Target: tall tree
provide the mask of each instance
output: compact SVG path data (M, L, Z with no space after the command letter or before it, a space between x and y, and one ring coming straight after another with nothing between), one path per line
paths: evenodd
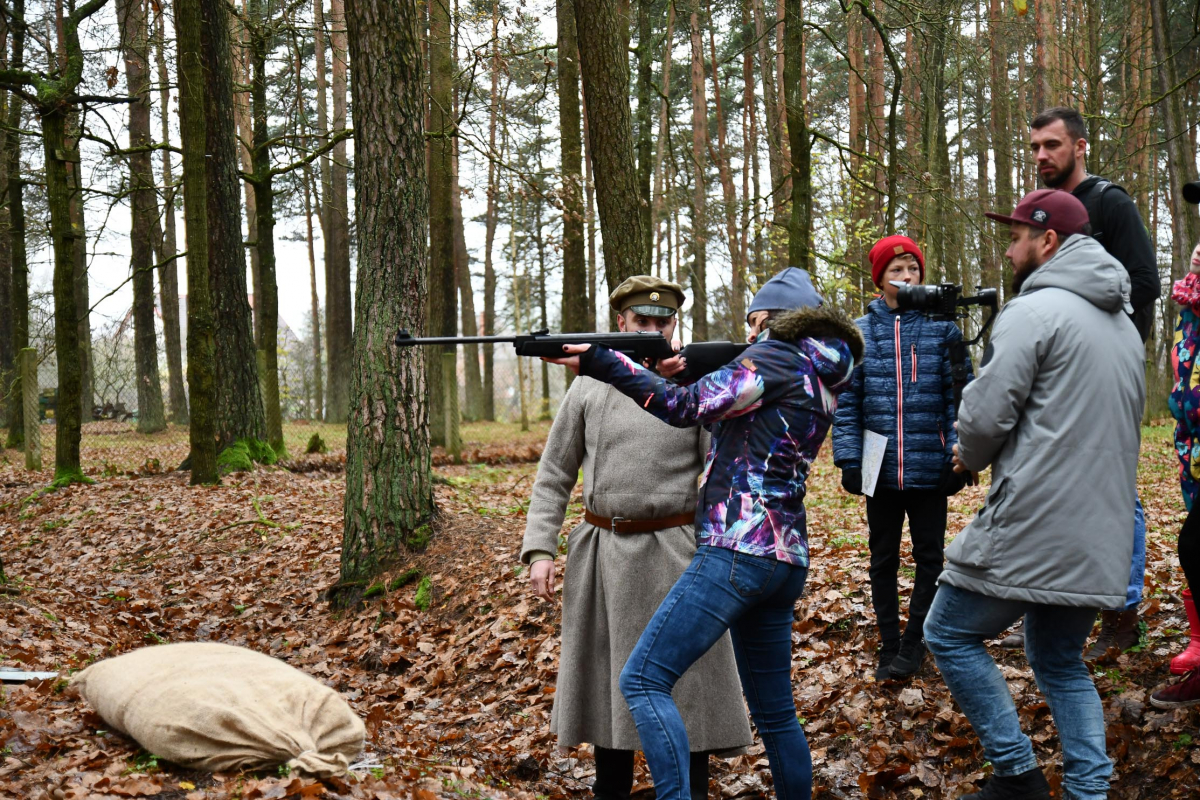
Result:
M436 0L429 5L429 49L430 111L431 117L429 151L429 215L430 237L428 330L434 336L454 336L457 330L456 315L454 245L452 203L453 138L455 122L452 109L453 61L451 50L451 19L449 0ZM456 354L455 347L425 347L430 420L430 440L433 445L446 445L445 404L449 402L443 393L443 353Z
M248 0L247 9L246 33L248 41L251 78L252 143L251 149L252 174L246 176L247 183L253 190L255 217L252 221L258 264L258 282L255 300L257 311L257 350L262 353L261 375L262 398L267 441L278 455L284 452L278 361L278 294L274 237L274 190L268 122L269 110L267 96L267 56L272 49L276 35L269 2L262 0Z
M192 485L218 482L217 457L217 400L215 330L209 275L209 180L207 148L209 122L205 99L206 64L203 28L221 7L213 0L176 0L175 9L183 180L188 291L187 310L187 374L190 405L189 429L191 480Z
M641 250L643 262L640 272L647 275L652 272L652 254L653 250L652 233L653 227L651 187L652 157L652 138L651 134L653 77L652 43L656 4L655 0L637 0L638 41L636 48L637 70L637 127L636 138L637 178L639 197L638 209L641 219L641 229L645 238Z
M484 299L483 332L485 336L495 335L496 310L495 305L497 278L493 259L495 235L498 221L499 172L496 161L498 156L497 145L498 122L500 111L500 85L501 61L499 53L499 35L500 5L499 0L492 0L491 27L491 52L490 61L491 87L489 97L489 130L486 209L485 218ZM495 421L494 350L492 344L484 344L482 353L483 359L483 419L490 421Z
M167 428L160 380L155 316L152 232L157 214L150 143L151 116L149 70L148 20L144 0L117 0L116 9L129 96L136 99L129 106L129 140L132 154L128 157L131 189L131 252L130 267L132 274L135 359L138 405L138 432L153 433Z
M804 80L805 60L803 32L804 16L802 0L787 0L785 5L784 42L784 67L783 72L786 101L787 130L791 154L792 205L789 232L789 265L812 271L812 208L811 141L808 130L806 84Z
M371 67L356 70L352 89L356 120L354 136L356 162L357 278L356 317L346 469L346 489L340 583L364 588L366 579L400 554L404 547L426 540L434 511L423 359L411 349L399 350L392 342L396 329L422 330L425 304L428 203L424 153L422 69L416 3L373 3L350 0L346 9L352 62Z
M344 141L335 145L329 165L329 181L322 194L326 219L324 244L326 284L327 392L326 414L328 421L339 423L347 420L351 359L353 313L351 304L348 190L348 161L346 145ZM347 109L348 55L346 39L346 16L344 0L330 0L329 37L332 73L331 89L333 107L332 126L334 134L347 128Z
M705 87L705 63L700 25L700 0L692 0L689 9L689 31L691 54L692 145L693 186L692 207L692 260L689 272L692 292L692 325L694 337L698 340L708 340L707 263L707 185L706 170L708 143L708 114Z
M23 192L24 183L21 168L19 133L23 101L18 93L10 92L5 117L7 126L3 136L3 148L0 155L4 162L5 182L4 186L8 207L9 301L10 320L9 325L11 366L15 366L16 354L28 346L29 315L28 310L28 279ZM24 421L23 404L18 400L22 395L20 378L14 368L13 379L3 386L11 399L7 416L8 429L6 447L24 448ZM24 70L24 45L26 30L23 22L10 25L11 55L8 65L9 69ZM12 19L24 20L24 0L12 0Z
M180 296L178 280L177 237L175 210L176 196L170 150L164 148L162 152L163 196L163 218L161 243L157 249L159 268L160 300L168 374L170 420L177 425L189 424L188 401L184 384L180 316ZM170 143L169 102L170 83L165 58L165 31L164 14L161 6L157 6L155 25L157 35L155 45L161 109L160 118L162 143Z
M562 186L560 193L563 209L563 247L562 328L563 332L581 332L587 329L587 269L584 236L584 213L582 193L582 147L579 93L579 66L573 0L557 0L558 87L559 95L559 119ZM570 381L572 373L568 370L566 379Z
M629 213L640 204L633 144L632 113L629 102L630 70L627 55L629 40L628 18L620 0L574 0L583 89L587 105L586 124L594 170L606 276L610 292L626 278L642 271L644 239L641 214Z
M1010 102L1009 79L1009 40L1002 29L1003 11L1001 0L989 0L988 38L991 53L990 76L991 105L990 109L991 139L995 162L995 191L992 197L992 208L997 209L1010 209L1013 205L1012 164L1011 137L1009 120ZM982 281L985 287L1001 289L1002 271L999 246L990 247L985 260ZM981 195L987 197L987 192L981 189Z
M790 176L785 168L784 150L785 144L785 113L779 107L776 79L775 60L770 50L770 40L763 0L752 0L755 23L755 33L762 77L770 179L770 200L773 212L772 220L773 266L767 272L773 274L787 265L788 252L787 233L789 226L786 210L786 201L790 194ZM778 26L772 26L777 40L782 40L784 31Z
M217 435L223 447L240 440L265 441L266 432L246 281L246 263L241 230L240 173L236 148L229 14L227 6L215 0L207 0L202 7L201 41L204 60L206 127L208 269L215 324L216 370L216 417ZM189 251L193 241L189 235Z

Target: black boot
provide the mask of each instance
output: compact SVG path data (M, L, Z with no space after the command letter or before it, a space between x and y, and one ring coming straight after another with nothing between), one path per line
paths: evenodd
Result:
M874 673L874 677L877 682L888 680L890 677L890 666L898 653L899 653L901 644L899 639L883 641L878 652L878 659L877 666Z
M593 796L598 800L628 800L631 794L634 774L634 752L630 750L616 750L596 746L594 750L596 769L596 777L592 788Z
M709 754L705 752L692 752L690 756L689 769L690 800L704 800L708 797L709 775Z
M960 800L1051 800L1050 787L1040 768L1035 768L1024 773L1014 776L992 776L980 792L961 796Z
M889 677L894 680L909 678L919 670L925 658L926 650L923 638L904 636L901 641L899 651L891 663L889 670Z

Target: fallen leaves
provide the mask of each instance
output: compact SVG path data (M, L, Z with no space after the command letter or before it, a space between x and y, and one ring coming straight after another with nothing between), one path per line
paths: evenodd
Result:
M468 796L560 799L584 793L595 771L587 747L560 751L548 729L557 665L560 606L530 597L517 557L533 474L536 443L522 441L504 465L444 466L437 491L444 522L428 551L396 565L395 576L416 568L431 581L434 601L427 612L414 605L415 584L381 578L382 589L357 613L333 614L321 596L338 579L343 484L338 456L311 456L311 472L263 470L228 477L222 487L189 488L184 474L108 478L44 495L26 506L25 473L0 467L0 531L9 583L0 599L0 664L67 673L95 659L164 641L221 640L273 654L338 690L368 724L368 751L354 776L321 782L299 775L208 776L161 763L148 769L136 745L113 731L53 680L6 688L0 715L0 796L53 800L158 796L198 800L306 797L440 800ZM793 682L797 708L813 750L817 797L954 798L980 783L988 772L977 740L930 662L907 684L872 682L876 636L870 600L865 520L861 501L843 494L826 452L812 468L808 502L813 571L793 629ZM1150 529L1145 648L1098 667L1096 679L1109 719L1109 752L1117 761L1111 798L1190 797L1200 768L1196 710L1161 712L1147 707L1147 695L1167 679L1165 661L1182 647L1183 613L1174 537L1182 518L1168 430L1145 436L1141 493ZM1058 740L1048 711L1022 654L994 649L1039 759L1055 784L1060 780ZM710 796L734 798L770 794L771 781L761 744L746 754L714 762ZM976 486L951 499L951 536L967 523L987 490ZM582 514L577 492L564 531ZM637 783L649 788L650 776L638 758ZM911 591L911 573L901 571L901 593Z

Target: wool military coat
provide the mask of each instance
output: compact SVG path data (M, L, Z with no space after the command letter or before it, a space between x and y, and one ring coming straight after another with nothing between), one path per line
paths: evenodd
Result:
M622 668L653 613L694 556L696 545L692 524L641 534L615 534L583 522L568 533L566 567L563 579L561 653L551 724L561 747L587 743L614 749L642 749L634 723L617 683ZM552 426L532 492L521 556L525 563L535 550L556 553L566 507L582 466L584 504L599 516L635 519L661 518L696 510L698 479L710 440L702 429L677 430L638 409L633 401L606 385L583 376L572 383ZM684 720L692 752L721 751L748 746L752 741L728 633L679 680L673 694Z

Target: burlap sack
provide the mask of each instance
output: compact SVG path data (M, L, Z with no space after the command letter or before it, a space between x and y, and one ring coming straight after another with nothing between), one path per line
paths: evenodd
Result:
M279 660L244 648L214 643L181 643L148 647L94 664L76 675L71 682L109 725L133 738L148 752L182 766L217 772L287 765L318 777L343 773L364 748L365 725L335 691Z

